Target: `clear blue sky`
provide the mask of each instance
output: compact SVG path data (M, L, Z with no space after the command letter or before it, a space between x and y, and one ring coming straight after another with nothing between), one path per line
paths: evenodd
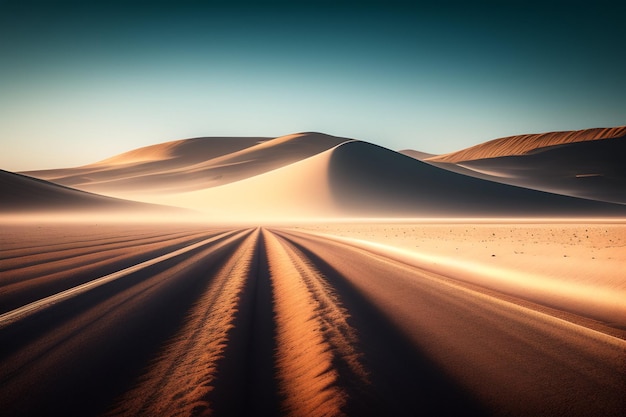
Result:
M599 2L495 2L436 2L437 7L389 2L340 3L321 0L313 2L100 1L18 1L0 1L0 168L13 171L82 165L134 148L164 141L197 136L276 136L302 131L317 131L370 141L393 149L409 148L441 154L506 135L626 124L626 28L623 11Z

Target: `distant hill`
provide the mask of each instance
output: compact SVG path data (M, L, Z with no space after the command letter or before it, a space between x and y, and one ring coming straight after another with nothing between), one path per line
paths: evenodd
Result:
M542 148L578 142L590 141L626 137L626 126L606 128L597 128L574 131L565 131L536 134L529 134L513 136L496 139L454 152L446 154L434 156L427 160L437 162L458 163L475 160L507 156L525 155L532 151Z
M410 149L407 149L403 150L397 151L402 154L413 158L421 161L425 159L430 158L437 156L437 155L429 153L419 151Z
M77 190L38 179L6 171L0 169L0 213L6 214L49 213L69 212L80 213L123 213L127 212L158 213L182 213L182 210L171 207L164 207L107 197Z
M493 140L467 149L445 155L426 158L425 162L450 170L468 175L503 183L589 199L626 204L626 126L621 127L590 129L581 131L565 132L557 132L535 135L523 135ZM497 156L481 157L484 155L501 155Z
M123 198L150 200L150 195L203 189L217 186L247 178L296 162L328 149L349 139L314 133L301 133L275 138L251 137L210 137L173 141L134 150L82 167L62 169L24 172L24 174L87 191Z
M317 133L308 132L273 138L200 138L170 142L134 150L87 166L58 170L34 171L29 173L63 184L71 184L80 189L145 202L197 209L209 214L214 219L271 219L326 217L525 217L555 216L560 217L617 216L626 217L626 206L597 202L518 187L490 180L499 177L480 173L460 165L414 159L425 154L408 152L412 157L362 141ZM453 167L452 171L441 166Z

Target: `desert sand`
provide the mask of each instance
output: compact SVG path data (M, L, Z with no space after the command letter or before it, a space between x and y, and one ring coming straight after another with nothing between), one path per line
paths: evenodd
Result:
M626 222L594 220L557 222L546 220L537 223L527 219L502 222L494 220L469 223L453 222L404 223L400 221L384 223L358 223L313 225L299 229L345 238L340 240L361 245L370 250L379 251L407 263L463 281L489 288L562 311L568 311L622 331L626 331L626 282L623 271L626 264Z
M302 133L274 138L200 138L169 142L135 150L82 167L28 173L38 178L2 171L0 175L0 329L0 414L8 416L232 416L379 416L383 415L472 416L623 416L626 379L626 205L579 198L489 181L490 174L468 175L469 168L454 165L457 172L370 143L315 133ZM564 170L570 160L549 151L537 152ZM563 143L553 150L566 150L616 139ZM598 131L596 137L620 132Z
M1 261L0 313L0 404L5 415L101 415L354 415L556 415L622 415L623 404L625 338L623 320L609 321L602 308L598 317L581 302L551 291L547 295L511 283L506 275L489 275L491 270L559 283L556 289L590 285L618 296L626 291L623 276L625 223L459 223L360 223L256 227L83 224L3 225Z
M315 217L423 217L544 216L552 215L569 216L583 216L591 214L620 217L626 215L626 206L601 203L496 183L448 171L413 159L381 147L360 141L348 141L327 150L285 166L231 183L193 191L160 194L147 199L152 203L183 206L204 212L212 217L231 220L238 218L272 220Z

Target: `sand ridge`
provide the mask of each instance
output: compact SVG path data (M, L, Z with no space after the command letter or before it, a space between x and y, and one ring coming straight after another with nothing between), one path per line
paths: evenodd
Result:
M626 126L618 126L620 127L586 129L575 131L565 131L534 134L519 135L496 139L470 147L466 149L442 155L438 155L426 159L429 161L438 162L459 163L478 159L482 159L506 156L523 155L540 148L584 141L601 140L619 138L626 136Z

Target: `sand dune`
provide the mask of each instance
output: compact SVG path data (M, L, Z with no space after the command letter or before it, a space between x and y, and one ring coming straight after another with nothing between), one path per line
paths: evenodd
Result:
M482 180L447 171L365 142L351 141L299 162L238 182L196 192L182 193L154 200L164 204L174 204L201 209L215 216L246 216L250 218L274 218L318 216L343 217L408 217L561 216L625 216L626 208L619 206L551 194Z
M464 150L444 155L429 155L418 151L404 150L402 153L435 166L471 177L553 193L588 199L622 204L626 204L626 171L623 157L626 153L626 126L622 127L592 129L570 132L556 132L534 135L523 135L493 140Z
M111 214L127 212L166 213L180 213L184 211L168 207L164 207L113 198L85 192L27 176L0 170L0 193L3 197L0 201L0 214L53 213L83 213L98 212Z
M473 160L452 166L467 170L468 175L487 175L494 180L504 183L584 198L626 204L626 166L624 156L626 152L626 137L618 139L586 141L538 149L528 154L520 156L511 156Z
M407 149L403 150L397 151L402 154L413 158L421 161L430 158L437 156L436 154L433 154L419 151L411 149Z
M600 138L626 133L625 127L538 135L528 135L502 139L482 148L511 153L533 150L523 156L510 156L470 161L462 165L447 163L423 153L407 150L405 155L365 142L317 133L302 133L275 138L203 138L175 141L134 150L84 167L30 173L62 184L105 195L132 200L201 210L212 218L249 220L270 218L337 217L422 217L625 216L626 208L554 195L554 193L618 203L624 201L626 177L621 159L626 141ZM523 187L539 189L546 192L531 191ZM537 148L546 144L553 146Z
M528 153L536 149L578 142L620 138L626 137L626 125L621 127L603 128L597 128L574 131L553 132L537 134L529 134L513 136L496 139L470 147L466 149L442 155L435 156L427 159L434 162L439 162L458 163L473 160L506 156L523 155Z
M83 167L55 170L26 172L26 174L83 190L116 197L150 201L151 195L174 193L208 188L248 178L304 159L344 142L348 139L316 133L301 133L275 138L200 138L169 142L132 151Z

